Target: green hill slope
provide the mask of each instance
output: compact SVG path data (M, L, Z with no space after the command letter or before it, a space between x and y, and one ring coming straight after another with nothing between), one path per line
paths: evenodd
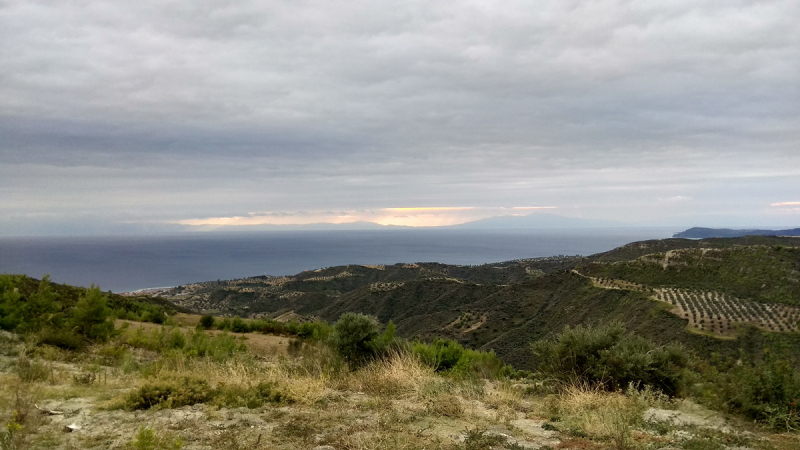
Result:
M750 236L730 239L668 239L632 243L605 253L585 257L560 257L532 259L477 266L455 266L433 263L400 264L383 266L342 266L303 272L293 277L263 277L183 286L170 293L177 304L200 311L254 317L289 318L320 318L334 322L342 313L354 311L374 315L382 322L395 321L400 336L421 338L448 337L473 348L493 349L503 358L521 369L532 364L528 343L558 333L567 325L620 321L631 331L660 343L679 342L702 355L720 354L737 355L742 349L778 345L800 349L800 338L794 318L800 316L800 238Z

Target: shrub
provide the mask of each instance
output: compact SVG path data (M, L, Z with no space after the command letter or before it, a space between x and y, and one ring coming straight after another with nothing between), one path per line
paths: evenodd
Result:
M243 319L236 315L233 320L230 327L230 331L240 333L246 333L250 331L250 327Z
M631 383L642 388L648 385L660 390L671 396L676 395L682 383L683 372L689 360L681 346L673 345L658 347L641 337L625 334L624 328L619 324L612 324L607 326L595 327L579 325L573 328L567 326L555 340L543 340L532 343L532 350L538 361L538 370L544 375L563 383L575 385L583 383L602 384L606 389L613 390L625 389Z
M238 353L242 353L247 351L247 346L225 332L211 336L200 330L195 330L190 336L187 344L183 351L187 355L191 357L200 356L210 357L217 362L223 361Z
M176 379L155 381L146 384L129 394L125 403L126 408L132 410L147 409L155 407L162 408L172 408L206 402L212 398L212 390L205 380L185 376Z
M497 356L493 350L487 352L470 349L465 349L461 357L452 372L459 374L476 375L482 378L499 378L512 375L514 371L510 366L506 364Z
M231 319L226 317L218 321L217 322L216 327L221 330L223 330L230 331L231 327Z
M346 313L335 323L333 328L332 343L334 348L341 357L354 367L362 365L378 356L382 355L394 340L394 326L391 322L383 334L381 334L379 322L373 317L355 313Z
M332 332L332 327L324 321L318 321L312 322L306 322L299 325L296 335L299 338L304 340L325 341L323 340L328 339ZM391 323L386 328L393 327Z
M163 346L169 349L183 349L186 345L187 341L184 335L178 327L174 327L167 332L164 337L164 342Z
M429 366L435 370L440 372L449 370L455 367L463 355L464 349L458 342L452 340L440 339L435 339L432 343L427 344L417 341L412 344L412 352Z
M270 403L291 402L291 398L282 392L272 383L265 382L261 382L254 386L248 387L231 385L219 388L215 395L214 404L231 408L238 407L257 408L265 404Z
M85 338L69 329L48 327L43 329L42 329L38 335L38 343L41 344L49 345L66 350L75 351L82 349L85 344Z
M136 435L132 441L128 443L127 448L138 450L178 450L182 448L183 444L183 439L179 437L177 438L157 436L153 429L143 426L138 431Z
M483 378L497 378L505 375L509 375L512 369L500 360L492 350L488 352L466 349L456 341L444 339L436 339L429 345L418 341L411 344L411 351L426 364L438 372L450 372L462 375L476 375Z
M20 378L20 379L25 382L46 381L50 376L50 371L44 364L39 361L32 360L23 356L16 360L13 370Z
M742 413L749 418L762 422L777 430L786 431L800 431L800 375L794 365L786 359L778 358L767 355L765 359L751 365L738 366L731 371L723 396L731 410Z
M200 318L199 325L200 327L207 330L213 328L213 327L215 323L215 319L213 316L209 315L204 315Z

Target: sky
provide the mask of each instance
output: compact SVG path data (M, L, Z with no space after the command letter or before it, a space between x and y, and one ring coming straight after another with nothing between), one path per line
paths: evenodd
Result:
M441 226L502 215L545 214L642 226L800 226L800 2L793 0L508 1L182 1L0 0L0 235L139 233L184 230L245 229L272 224L375 222L382 225Z

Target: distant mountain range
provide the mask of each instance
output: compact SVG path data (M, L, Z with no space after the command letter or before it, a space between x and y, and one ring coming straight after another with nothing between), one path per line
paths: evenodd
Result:
M800 236L800 228L781 230L745 229L710 228L694 227L684 231L674 234L673 238L693 238L700 239L718 237L728 237L757 236Z
M458 229L471 230L500 229L562 229L601 228L622 227L627 225L622 222L584 219L567 217L548 213L535 212L527 215L511 215L492 217L468 222L456 225L431 227L426 228ZM219 227L216 231L243 231L304 230L372 230L395 229L406 229L414 227L395 225L383 225L366 221L337 224L331 223L319 223L300 225L263 225Z

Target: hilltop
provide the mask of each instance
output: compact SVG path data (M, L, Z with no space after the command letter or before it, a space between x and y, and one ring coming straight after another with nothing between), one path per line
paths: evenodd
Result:
M672 237L679 238L699 238L722 237L731 237L754 236L758 235L763 236L800 236L800 228L777 230L749 229L706 228L698 227L694 227L681 232L677 233Z

